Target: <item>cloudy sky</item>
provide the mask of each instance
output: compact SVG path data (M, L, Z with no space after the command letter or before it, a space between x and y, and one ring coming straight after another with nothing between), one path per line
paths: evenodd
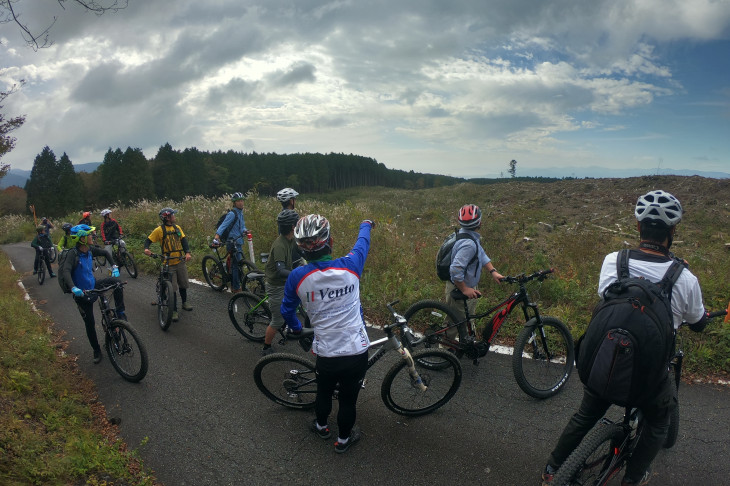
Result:
M510 159L518 160L517 175L529 175L533 167L598 167L730 171L730 0L365 0L182 0L166 1L130 0L127 9L98 17L67 1L65 11L54 1L20 0L15 7L30 30L41 31L57 16L49 36L54 46L36 51L26 46L15 24L0 24L0 86L6 88L24 78L27 84L5 101L5 116L27 115L25 126L15 132L17 148L1 160L17 169L31 169L34 157L48 144L58 157L65 151L75 164L101 161L107 148L141 148L150 159L168 141L175 149L227 150L287 153L304 152L341 152L369 156L391 168L473 177L506 174Z

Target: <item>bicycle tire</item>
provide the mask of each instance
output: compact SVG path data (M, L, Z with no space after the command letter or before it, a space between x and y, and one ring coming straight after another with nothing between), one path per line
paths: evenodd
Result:
M249 292L240 292L232 296L228 304L228 312L230 320L238 332L248 339L254 342L263 342L265 337L266 330L272 318L272 314L267 302L263 302L261 297Z
M137 278L138 274L138 270L134 258L132 254L128 252L124 252L120 254L121 263L124 267L131 278Z
M98 266L102 268L106 266L107 262L107 260L105 256L104 255L100 255L95 257L94 258Z
M381 387L381 397L387 408L396 413L407 416L420 416L433 412L448 402L454 395L460 386L462 378L462 370L459 360L450 352L437 349L423 349L413 354L415 368L427 389L423 392L410 375L407 362L401 358L387 373ZM446 367L439 369L425 367L422 363L437 360L448 363Z
M117 372L121 376L127 381L136 383L140 381L145 377L148 370L148 357L146 349L135 330L126 321L119 319L113 319L109 325L105 341L105 345L110 361Z
M540 334L535 332L539 327L535 318L527 322L515 341L514 351L512 361L513 373L518 384L523 391L530 396L540 399L551 397L561 391L570 378L575 359L572 335L565 324L553 317L541 317L542 328L545 332L547 345L550 349L545 349Z
M445 328L449 325L449 322L459 322L460 320L451 309L441 302L434 300L423 300L415 303L408 308L404 315L409 327L415 331L423 333L427 336ZM426 368L435 370L444 369L450 366L448 361L439 360L438 356L434 356L432 361L424 361L424 357L419 362ZM428 337L424 342L424 347L428 349L439 349L439 335L434 335L433 339L429 340ZM413 354L414 350L408 340L403 339L404 344Z
M248 278L248 274L243 274L242 289L258 296L261 298L266 295L265 284L265 277Z
M51 263L55 263L58 255L55 247L52 247L47 250L49 253L49 260Z
M255 384L266 397L278 404L295 409L310 409L314 407L315 403L317 388L316 376L314 363L302 357L286 353L274 353L260 359L256 365L253 372Z
M39 268L37 274L37 278L39 285L43 285L43 284L45 280L46 269L45 264L45 259L41 256L39 263Z
M207 255L203 257L202 264L202 271L205 279L209 286L216 291L222 291L225 286L226 280L226 273L223 264L215 257L211 255Z
M667 436L663 444L663 448L668 449L673 447L676 443L679 431L680 407L678 397L678 391L677 384L672 377L671 383L673 395L676 399L673 407L670 413L670 421Z
M618 474L624 464L625 460L613 463L615 456L614 446L623 442L626 432L622 425L600 423L590 431L583 440L569 456L556 473L551 484L556 486L591 485L597 486L604 485Z
M172 283L167 280L162 280L158 289L158 323L163 331L167 331L172 323L172 316L174 311L175 297Z

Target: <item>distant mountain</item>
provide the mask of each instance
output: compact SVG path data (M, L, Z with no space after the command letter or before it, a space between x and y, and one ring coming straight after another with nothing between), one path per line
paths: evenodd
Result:
M6 176L0 179L0 189L4 189L13 185L24 187L31 174L31 170L11 169ZM96 170L101 163L102 162L96 162L92 163L87 163L74 165L76 172L92 172Z
M686 169L653 169L649 168L643 169L616 169L592 166L586 167L526 167L520 168L518 164L516 175L522 177L545 177L564 178L568 177L581 178L625 178L652 175L668 175L691 176L695 175L703 177L721 179L730 178L730 173L724 172L717 172L701 171Z

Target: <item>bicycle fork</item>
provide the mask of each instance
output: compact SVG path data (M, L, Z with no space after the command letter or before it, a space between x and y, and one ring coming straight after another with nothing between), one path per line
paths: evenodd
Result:
M410 351L399 343L398 351L406 362L408 367L408 372L411 378L412 384L419 389L424 392L429 388L425 384L415 368L415 363Z

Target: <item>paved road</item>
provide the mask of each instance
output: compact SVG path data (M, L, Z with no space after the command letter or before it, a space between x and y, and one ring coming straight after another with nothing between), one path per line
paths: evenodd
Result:
M92 353L79 315L69 295L62 294L54 278L40 287L32 275L33 250L26 243L3 246L38 308L49 314L70 341L68 351L79 355L79 367L97 384L98 393L110 416L122 418L121 433L130 447L138 449L146 465L168 486L201 485L335 484L339 483L428 485L445 484L535 485L550 449L581 398L578 376L573 376L562 394L541 402L527 396L517 387L507 358L492 353L476 367L464 360L464 380L458 393L445 407L423 418L406 418L388 411L379 396L380 379L389 366L385 358L368 373L369 384L360 396L358 418L364 439L346 454L334 454L332 441L317 440L307 428L314 413L288 410L267 400L254 386L251 372L259 356L259 345L246 341L231 325L225 309L229 295L194 285L189 292L194 312L181 312L181 320L164 333L156 324L156 308L149 303L154 299L154 278L143 275L130 281L125 291L128 317L145 343L150 357L149 373L140 384L129 384L116 374L105 355L101 365L92 365ZM670 451L662 451L655 462L653 485L727 485L730 469L727 434L730 417L730 389L704 385L686 385L681 389L682 419L678 444ZM303 353L294 342L287 344L286 351Z

